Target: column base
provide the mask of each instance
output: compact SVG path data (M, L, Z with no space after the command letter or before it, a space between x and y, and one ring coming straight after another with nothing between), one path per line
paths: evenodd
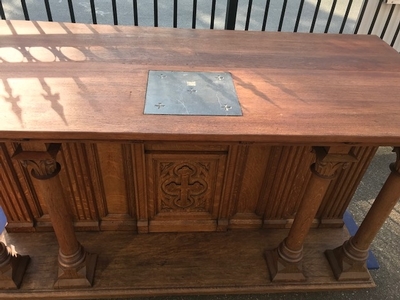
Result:
M96 254L85 252L85 258L83 262L76 266L72 267L66 267L59 264L58 273L58 278L54 284L54 288L58 289L65 288L80 288L91 287L93 284L96 265L98 255Z
M302 261L296 262L289 262L280 257L277 247L276 249L270 250L265 251L265 256L267 263L268 268L270 275L271 281L276 282L291 282L296 281L298 282L307 280L302 271Z
M370 280L370 275L367 269L366 260L368 256L368 251L364 254L365 251L362 251L363 255L363 259L356 259L352 258L348 252L344 249L349 246L350 241L346 241L344 245L336 248L332 250L326 250L325 253L335 277L339 281L356 281L354 280L366 281Z
M22 256L18 254L15 256L11 256L7 264L1 267L0 268L0 289L18 289L20 286L28 264L30 260L30 257L26 255Z

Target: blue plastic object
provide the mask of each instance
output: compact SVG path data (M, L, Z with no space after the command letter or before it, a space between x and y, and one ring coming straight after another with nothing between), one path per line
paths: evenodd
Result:
M355 221L354 220L353 215L348 211L346 211L343 217L343 220L351 236L354 236L358 229L358 227ZM367 268L370 269L379 269L379 264L375 256L372 252L373 251L369 251L369 255L367 261Z
M3 210L0 205L0 232L1 234L4 230L7 223L7 220Z

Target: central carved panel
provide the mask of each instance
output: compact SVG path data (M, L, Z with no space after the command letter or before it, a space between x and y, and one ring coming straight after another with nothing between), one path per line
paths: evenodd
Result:
M150 231L156 231L215 230L222 196L222 189L224 180L226 163L226 152L203 153L199 151L184 151L169 150L168 148L156 151L150 151L146 153L147 173L147 204L150 223Z
M160 163L161 195L160 194L161 205L161 211L167 212L176 210L193 211L206 211L207 192L209 184L208 184L207 180L209 180L209 164L194 163L186 162L181 164L169 163Z

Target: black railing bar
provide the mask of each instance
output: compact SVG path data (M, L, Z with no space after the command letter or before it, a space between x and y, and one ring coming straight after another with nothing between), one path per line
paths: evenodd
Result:
M177 28L177 23L178 7L178 0L174 0L173 9L173 28Z
M225 21L225 29L230 30L234 30L235 28L237 12L238 4L238 0L227 0L226 20Z
M195 29L196 27L197 10L197 0L193 0L193 6L192 21L192 29Z
M245 25L245 30L247 31L249 27L250 21L251 16L252 6L253 1L251 0L249 0L248 4L247 13Z
M118 25L118 18L117 9L116 0L112 0L112 5L113 17L114 25Z
M264 13L263 21L262 25L262 29L260 30L265 31L268 17L269 10L270 4L270 0L267 0L266 3Z
M158 0L153 0L154 8L154 27L158 27Z
M379 0L379 2L376 9L374 16L369 29L368 34L371 34L375 25L376 21L380 11L383 1L381 0Z
M328 33L332 18L336 7L337 1L338 0L334 0L332 3L332 4L329 16L327 22L324 32L324 33Z
M2 20L5 20L6 19L4 10L2 2L2 0L0 0L0 16Z
M26 21L30 20L28 11L27 7L26 2L25 0L21 0L21 3L24 15L25 20L28 20Z
M280 19L278 28L278 32L280 32L282 28L285 14L287 5L287 0L284 0L283 3Z
M91 9L92 19L93 24L97 24L96 10L95 6L95 2L94 0L90 0L90 5Z
M50 5L48 0L44 0L46 10L48 21L51 22L53 21L52 16Z
M343 33L345 26L347 22L348 16L352 6L353 2L353 0L350 0L346 9L346 11L343 18L343 23L342 21L341 27L339 31L339 33Z
M69 9L70 17L72 23L76 23L74 11L72 0L68 0L68 5Z
M216 4L216 0L213 0L212 3L211 10L210 29L214 29L215 18Z
M138 9L137 0L133 0L133 12L134 22L134 26L138 26Z
M358 21L354 30L354 34L357 34L359 30L360 26L364 16L366 8L368 4L368 0L364 0L364 2L358 18Z
M386 21L380 36L381 39L383 39L385 35L387 29L392 17L394 11L395 5L392 4L391 7L390 11L387 18L386 17Z
M393 47L395 44L399 34L400 30L400 21L399 23L396 30L390 45Z
M301 0L301 2L300 2L297 16L295 25L294 30L294 32L297 32L298 30L298 28L302 12L305 0Z
M314 30L315 25L318 15L321 2L321 0L318 0L314 13L313 19L310 27L310 32L311 34Z

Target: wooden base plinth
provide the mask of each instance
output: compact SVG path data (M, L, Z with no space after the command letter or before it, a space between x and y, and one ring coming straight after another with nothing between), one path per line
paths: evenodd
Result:
M91 253L86 253L85 261L77 267L71 268L65 268L59 265L58 272L58 278L54 284L54 288L58 289L69 288L80 288L91 287L93 284L94 278L97 259L98 255Z
M137 234L130 232L77 232L77 239L83 242L87 251L94 251L99 255L96 266L95 275L92 287L75 289L53 288L54 280L54 272L57 266L57 258L58 244L53 233L14 233L8 235L8 242L28 250L32 259L19 290L0 291L0 299L67 299L150 297L160 295L236 294L340 290L375 287L371 278L367 281L337 281L324 254L325 249L332 249L350 236L345 229L312 229L307 237L302 264L306 281L274 282L270 280L270 275L264 256L266 250L274 248L287 236L288 230L278 230L261 230L184 233L159 233Z
M325 253L336 279L339 281L348 281L363 280L367 281L370 280L370 275L367 268L366 261L356 261L346 256L343 250L343 246L341 246L332 250L326 250Z
M0 269L0 289L18 289L20 286L27 267L30 260L30 256L22 256L18 254L15 256L11 256L9 264Z
M286 261L280 257L277 249L272 250L265 251L265 256L267 264L271 279L271 281L276 282L294 282L305 281L306 279L303 273L302 268L302 262L294 263L290 263Z

